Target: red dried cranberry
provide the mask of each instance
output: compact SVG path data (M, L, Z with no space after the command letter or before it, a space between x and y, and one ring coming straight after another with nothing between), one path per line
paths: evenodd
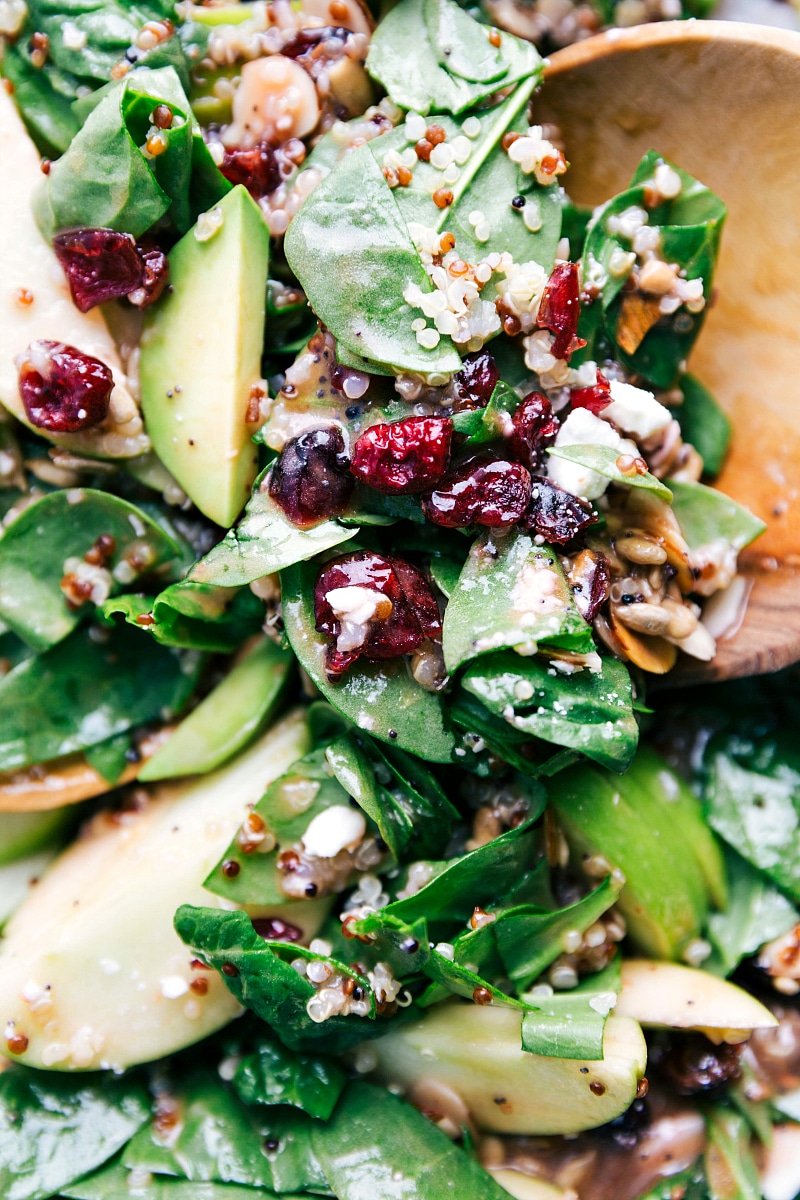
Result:
M281 52L284 56L295 59L301 57L321 43L333 38L339 39L343 42L352 36L351 30L341 27L328 26L316 28L305 28L298 31L292 40L282 47Z
M523 463L531 469L535 468L540 460L543 449L554 442L560 423L553 413L550 401L542 393L532 392L524 398L517 408L512 418L514 430L510 442L512 448Z
M145 248L137 245L144 269L144 277L140 286L128 294L128 300L138 308L143 309L159 298L169 281L169 261L165 253L157 247Z
M609 595L610 585L610 573L607 559L600 553L585 549L568 562L567 574L576 604L581 614L587 622L592 622Z
M595 415L599 415L611 402L610 383L598 369L596 373L596 383L592 386L570 390L571 405L573 409L586 408Z
M419 493L430 490L443 476L448 466L453 430L452 422L449 418L415 417L391 423L376 424L367 429L358 439L355 445L350 470L357 478L375 490L389 494L406 493Z
M461 527L475 524L497 528L508 527L520 519L525 511L530 497L530 474L521 464L481 455L468 460L444 478L436 490L422 501L426 517L435 524L450 527Z
M549 544L566 545L590 525L596 522L597 518L590 504L556 485L543 476L535 475L531 477L531 494L530 503L524 517L524 524L532 532L542 536Z
M145 267L131 235L104 228L82 228L57 235L53 241L54 251L67 277L74 303L83 313L104 302L123 297L143 285L145 274Z
M238 149L226 152L219 169L225 178L234 185L244 185L256 201L279 187L281 180L280 170L274 151L267 142L261 142L250 150Z
M683 1033L672 1035L664 1051L658 1058L658 1069L679 1095L684 1096L715 1092L726 1085L739 1079L742 1073L741 1061L742 1045L714 1044L702 1034Z
M306 431L287 442L272 470L269 483L269 495L284 511L292 523L301 528L308 528L322 520L341 513L346 509L355 483L348 472L349 464L341 431L337 427L327 426Z
M580 294L577 263L562 263L555 267L545 287L537 318L537 325L552 332L555 338L552 348L553 355L560 359L568 359L574 351L585 346L586 342L576 336L580 314Z
M326 665L329 676L335 677L344 673L360 656L374 662L391 659L417 650L427 638L441 637L441 621L437 604L430 585L420 571L405 560L368 551L360 551L334 559L323 568L318 577L314 596L316 629L334 639L334 644L328 647ZM384 602L373 605L369 594L363 595L364 607L371 612L362 620L358 610L358 594L330 599L331 594L342 588L358 588L379 596ZM340 607L335 607L337 601L348 601L353 620L348 621Z
M280 941L293 943L299 941L303 938L303 930L295 925L276 917L255 917L250 919L254 929L258 935L266 940Z
M460 407L485 407L488 403L500 377L499 369L493 356L486 349L465 356L461 370L453 377L454 399L458 402Z
M110 398L114 383L112 373L104 363L70 346L57 342L41 340L32 343L19 361L19 390L28 419L36 427L59 433L79 432L97 425L107 417Z

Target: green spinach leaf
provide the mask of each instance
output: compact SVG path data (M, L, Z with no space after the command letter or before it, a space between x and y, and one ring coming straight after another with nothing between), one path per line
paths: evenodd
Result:
M447 669L451 672L487 652L511 648L521 655L531 655L540 647L545 654L548 646L585 654L595 651L591 630L578 610L554 549L536 544L532 535L513 531L500 540L488 530L475 541L445 611L443 626L443 650Z
M94 607L93 603L76 608L70 606L60 584L67 572L66 561L71 558L82 560L100 536L111 536L115 546L106 563L114 590L132 584L139 575L172 560L179 552L179 546L141 509L108 493L86 488L55 491L27 506L0 536L0 618L36 651L43 651L63 640Z
M138 1178L119 1163L115 1163L62 1191L63 1196L70 1200L119 1200L130 1197L140 1200L254 1200L254 1190L249 1187L211 1183L194 1183L166 1176L155 1176L139 1187ZM306 1197L284 1195L282 1200L306 1200ZM131 1187L131 1182L136 1182L135 1189Z
M103 606L104 616L123 614L127 622L146 632L162 645L214 652L226 653L236 649L246 638L255 635L263 625L264 603L249 590L202 584L189 578L174 584L153 598L138 595L122 597L108 602Z
M770 881L729 846L725 855L728 878L730 882L730 900L726 911L713 913L709 916L707 933L714 949L712 956L702 964L704 969L727 977L733 972L743 958L754 953L762 944L787 932L800 920L800 913Z
M668 503L672 500L673 493L668 487L648 471L642 474L635 472L631 474L623 473L617 464L620 456L618 451L610 447L598 445L586 446L582 445L549 447L548 453L596 472L611 479L615 484L644 489Z
M624 665L611 658L602 658L600 672L594 673L586 669L574 674L564 674L555 666L534 658L524 658L510 651L479 659L468 668L462 680L462 687L479 699L492 715L502 718L517 731L578 751L600 763L620 771L630 763L638 741L638 727L633 713L631 680Z
M693 445L702 457L704 465L704 475L715 476L720 472L731 440L732 428L730 420L710 391L693 375L686 373L680 378L679 385L684 401L673 412L680 426L683 439Z
M0 680L0 770L19 769L89 747L148 721L168 719L180 713L195 684L200 662L196 655L182 655L141 638L134 630L119 629L108 635L79 630L43 655L25 660Z
M317 1119L328 1120L346 1083L346 1076L340 1067L330 1060L292 1053L275 1040L260 1039L255 1050L240 1061L232 1081L232 1087L241 1100L247 1105L288 1105L302 1110Z
M148 1119L149 1097L140 1079L134 1075L117 1078L110 1074L73 1075L36 1071L16 1065L0 1074L0 1189L7 1200L45 1200L110 1159Z
M603 1039L606 1020L616 1003L621 986L619 956L605 970L586 978L575 988L570 991L549 995L528 994L525 998L533 1010L526 1013L522 1022L522 1047L528 1052L553 1057L581 1060L599 1061L603 1059Z
M692 551L723 538L738 552L760 535L767 526L747 509L735 502L723 493L699 483L671 481L673 496L673 509L683 535Z

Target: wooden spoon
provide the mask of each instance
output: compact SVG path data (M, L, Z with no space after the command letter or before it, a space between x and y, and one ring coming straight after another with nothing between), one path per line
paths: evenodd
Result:
M716 658L709 665L686 659L677 674L681 682L715 680L772 671L800 659L800 119L800 34L753 25L689 20L612 31L559 51L550 58L543 88L534 102L535 120L556 122L562 129L569 159L568 190L576 202L597 204L626 187L640 157L652 147L709 185L729 206L716 282L718 294L692 357L691 370L710 387L734 423L733 445L716 485L767 522L767 532L740 556L741 569L753 585L743 622L737 633L719 643Z

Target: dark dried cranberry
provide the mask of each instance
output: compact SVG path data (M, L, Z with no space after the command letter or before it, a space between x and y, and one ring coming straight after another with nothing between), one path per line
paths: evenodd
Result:
M327 426L306 431L289 441L284 447L271 473L269 484L269 495L279 505L294 524L301 528L308 528L322 520L341 513L346 509L354 484L348 470L349 464L341 431L337 427Z
M415 417L395 422L372 425L357 439L353 452L350 470L362 482L375 490L389 494L406 493L420 493L430 490L442 477L447 469L453 432L452 422L449 418Z
M460 407L486 407L500 378L499 370L493 356L486 349L465 356L461 370L453 377L454 397Z
M590 525L596 522L597 518L590 504L556 485L543 476L533 475L531 479L531 498L524 519L525 526L532 532L542 536L549 544L566 545Z
M225 178L234 185L244 185L256 201L274 191L282 181L278 162L274 151L267 142L261 142L250 150L238 149L226 152L219 169Z
M145 267L131 235L104 228L81 228L55 236L53 243L54 251L67 277L74 303L82 313L108 301L126 296L142 285L145 277Z
M553 413L550 401L542 393L532 392L524 398L517 408L512 419L514 430L510 443L515 453L526 466L532 470L539 464L543 449L554 442L560 423Z
M28 419L36 427L59 433L78 432L100 424L107 415L111 393L114 385L112 373L104 363L70 346L57 342L41 340L32 343L19 362L19 390Z
M580 294L577 263L562 263L555 267L545 287L537 318L537 326L550 330L555 338L552 348L553 355L560 359L568 359L574 351L585 346L586 342L576 336L580 314Z
M740 1057L743 1046L725 1044L715 1045L701 1034L673 1035L658 1062L659 1071L669 1082L677 1093L684 1096L714 1091L741 1077Z
M418 569L402 559L367 551L360 551L331 560L318 575L314 596L316 629L334 639L334 644L328 647L326 667L329 675L333 677L343 674L360 656L372 661L391 659L417 650L427 638L440 638L441 622L438 607L429 583ZM348 589L347 593L336 594L341 589Z
M595 415L599 415L611 402L610 383L598 369L596 373L596 383L592 386L571 390L570 395L571 404L573 409L586 408Z
M608 597L610 588L610 574L607 560L601 553L585 549L568 562L567 575L579 611L586 621L591 623Z
M435 524L450 527L461 527L475 524L497 528L508 527L520 519L527 507L530 496L530 475L526 468L519 464L481 454L469 460L445 477L435 491L423 500L423 507L426 517Z
M316 46L333 38L339 39L343 42L352 36L352 31L342 27L325 26L317 28L305 28L298 31L293 39L281 48L281 54L287 57L296 59L306 54Z
M146 248L137 246L143 264L144 272L144 277L140 286L128 294L129 301L137 307L143 309L159 298L169 281L169 260L162 250L156 247Z
M295 925L276 917L255 917L250 919L254 929L258 935L266 940L289 942L293 943L299 941L303 938L303 930Z

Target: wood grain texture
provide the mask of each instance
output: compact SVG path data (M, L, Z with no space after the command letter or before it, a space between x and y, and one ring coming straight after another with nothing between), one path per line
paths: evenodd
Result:
M767 523L767 532L741 556L742 569L755 581L744 622L735 637L720 642L717 658L709 665L684 660L671 682L706 681L774 670L800 659L800 224L800 34L751 25L688 21L614 30L554 54L534 106L534 120L560 124L571 164L566 180L570 195L578 202L598 204L626 186L640 157L652 147L702 180L724 199L729 209L716 280L718 294L692 358L691 368L712 390L733 421L734 435L730 453L716 486L751 509Z

